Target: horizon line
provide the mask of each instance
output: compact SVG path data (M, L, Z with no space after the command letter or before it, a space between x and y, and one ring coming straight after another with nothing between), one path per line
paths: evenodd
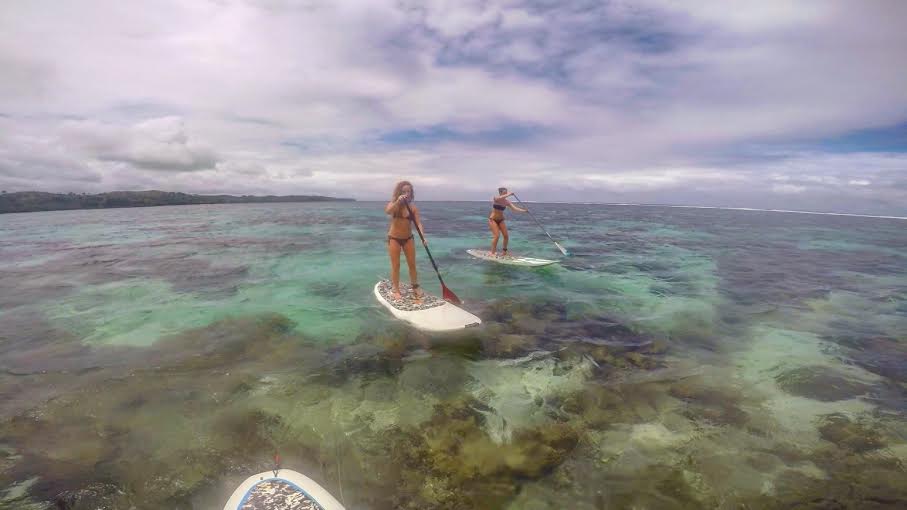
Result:
M520 202L539 204L590 205L649 207L658 207L744 211L818 215L822 215L899 220L907 220L907 216L877 215L854 213L819 211L779 209L771 209L743 207L693 205L650 203L618 202L570 201L552 201L524 200ZM214 194L183 192L170 192L154 189L137 191L125 190L117 190L112 192L90 193L58 192L45 192L33 190L24 192L32 192L56 194L96 194L120 192L143 192L156 191L166 193L181 193L189 195L206 196L271 197L304 196L311 196L359 202L384 202L384 199L359 199L351 197L340 197L328 195L234 195L230 193L222 193ZM419 200L423 202L452 202L489 203L490 199L478 200ZM12 191L3 194L22 193L24 191Z
M907 220L907 216L879 215L862 214L858 213L828 212L803 210L770 209L742 207L691 205L649 203L633 203L591 202L587 201L579 202L555 201L551 202L528 200L521 200L525 203L546 204L581 205L633 206L638 207L659 207L726 210L804 214L841 216L886 219ZM420 200L424 202L471 202L480 203L489 202L489 200ZM357 200L359 202L383 202L383 200Z

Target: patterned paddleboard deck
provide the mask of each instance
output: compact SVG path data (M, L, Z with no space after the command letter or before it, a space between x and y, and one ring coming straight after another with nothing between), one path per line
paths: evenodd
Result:
M375 285L374 292L377 300L396 318L404 321L416 328L425 331L436 332L453 331L480 325L482 320L465 310L426 292L423 287L423 294L420 299L416 299L409 284L400 283L400 287L402 300L393 300L391 283L387 280L381 280Z
M411 284L401 282L400 287L401 299L396 301L393 297L392 283L388 280L383 280L378 282L377 291L383 299L397 309L405 311L414 311L425 310L443 305L445 301L439 297L429 294L423 289L423 294L419 300L413 291Z
M473 249L468 249L467 253L476 258L502 264L527 267L538 267L545 266L557 263L557 260L542 259L529 257L496 255L491 255L487 250Z
M315 482L301 474L291 470L280 470L277 477L272 471L249 477L234 493L223 510L344 510L343 506L323 488Z
M302 510L324 510L319 504L294 485L284 480L274 479L264 481L257 484L249 491L245 500L240 507L240 510L263 510L267 509Z

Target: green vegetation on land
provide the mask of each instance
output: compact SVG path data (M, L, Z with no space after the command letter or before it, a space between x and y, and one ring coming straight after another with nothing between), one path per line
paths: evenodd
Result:
M31 191L0 194L0 213L30 212L39 211L157 206L174 205L241 203L305 202L328 201L349 201L353 199L313 195L265 196L200 195L152 190L150 191L118 191L96 194L79 194L71 193L63 194Z

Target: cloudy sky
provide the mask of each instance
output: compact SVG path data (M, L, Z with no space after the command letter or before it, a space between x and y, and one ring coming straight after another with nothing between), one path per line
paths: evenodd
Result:
M0 181L3 190L92 191L159 189L205 193L319 193L368 199L386 198L397 178L412 179L420 199L486 199L498 185L508 185L524 199L562 201L645 202L799 209L904 215L907 205L907 2L896 0L726 2L722 0L549 1L269 0L157 0L145 3L115 0L5 0L0 5Z

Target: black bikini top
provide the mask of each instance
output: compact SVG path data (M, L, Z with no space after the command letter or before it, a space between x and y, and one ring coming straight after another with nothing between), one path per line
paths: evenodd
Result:
M498 205L499 204L494 204L493 207L495 209L500 210L502 211L506 209L506 206Z
M398 207L397 212L396 210L392 217L397 218L410 219L409 212L405 207L401 208ZM404 211L408 215L404 216Z

